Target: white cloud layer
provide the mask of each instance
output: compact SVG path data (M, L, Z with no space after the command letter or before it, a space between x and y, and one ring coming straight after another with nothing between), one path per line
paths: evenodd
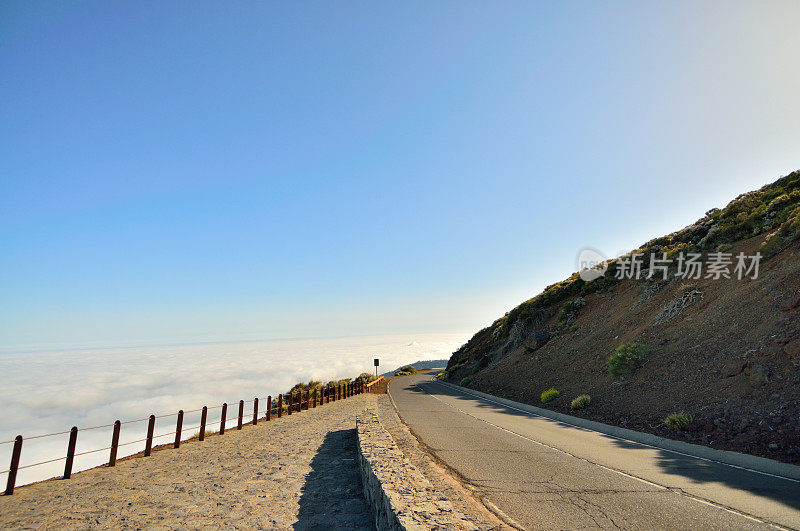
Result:
M419 335L315 339L72 350L40 352L0 353L0 371L5 382L0 391L4 412L0 420L0 441L12 440L18 433L25 437L68 430L74 425L79 427L77 453L108 446L111 439L111 427L83 431L84 427L112 424L117 418L123 421L146 418L151 414L170 416L157 420L155 434L173 433L178 409L190 410L229 402L228 418L236 415L239 401L285 392L297 381L341 379L374 370L372 358L380 357L382 372L422 359L446 358L468 338L462 334L425 334ZM66 455L68 435L24 440L21 466ZM62 475L64 463L63 459L54 463L20 470L17 485ZM146 435L146 421L122 425L120 444L141 439ZM108 451L76 457L74 470L81 470L107 462ZM0 444L0 471L8 469L12 444ZM142 451L143 442L120 447L119 457ZM184 427L198 426L199 412L185 415ZM219 412L218 408L209 412L209 426L219 422ZM172 441L174 434L156 440L154 445ZM5 484L7 474L1 474L0 483ZM252 403L246 409L252 416Z

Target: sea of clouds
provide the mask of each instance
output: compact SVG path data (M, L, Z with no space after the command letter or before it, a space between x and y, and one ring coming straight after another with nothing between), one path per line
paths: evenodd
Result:
M0 417L0 442L11 441L18 433L25 437L20 466L66 455L68 434L42 438L27 439L40 434L68 431L73 425L79 428L77 453L110 446L112 427L82 430L86 427L111 424L116 420L146 419L150 414L169 415L157 420L155 434L169 434L153 442L162 445L174 439L176 414L179 409L192 410L228 402L228 418L237 415L239 401L285 392L298 381L339 379L373 371L373 358L381 358L381 373L418 360L448 358L469 336L465 334L421 334L423 335L258 341L38 351L0 351L0 369L4 382L0 389L3 411ZM21 470L17 479L18 485L58 476L63 473L64 460ZM147 421L122 424L120 444L145 438ZM74 467L75 472L108 462L108 450L76 457ZM7 470L13 444L0 444L0 471ZM119 447L119 457L141 452L144 442ZM184 427L198 426L200 412L185 414ZM209 410L208 425L218 427L220 409ZM252 417L251 402L244 411ZM6 474L0 474L0 482L5 486ZM186 439L197 430L183 432Z

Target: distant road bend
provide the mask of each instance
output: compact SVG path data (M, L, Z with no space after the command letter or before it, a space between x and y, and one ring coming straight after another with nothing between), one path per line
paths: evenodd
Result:
M571 529L594 528L656 529L758 529L779 527L800 529L800 482L689 456L620 439L534 415L465 393L435 381L428 375L421 374L392 380L389 392L403 421L436 458L452 470L483 499L485 504L514 526L527 529Z

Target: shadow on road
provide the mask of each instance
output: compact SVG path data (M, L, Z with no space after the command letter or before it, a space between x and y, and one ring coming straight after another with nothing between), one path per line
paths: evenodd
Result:
M370 530L374 529L373 518L369 508L364 499L362 486L357 466L356 449L357 442L355 429L333 431L327 434L311 463L311 469L301 490L300 507L298 519L293 528L298 530L317 529L347 529ZM273 503L281 503L278 499ZM286 495L292 494L287 490Z
M662 472L682 476L695 483L720 483L732 488L752 493L773 500L793 509L800 509L800 483L789 479L777 477L684 455L671 451L647 446L634 442L610 436L597 432L593 432L620 448L631 451L657 451L656 463ZM404 388L411 392L453 397L458 400L467 401L482 408L511 416L526 417L534 417L572 430L593 431L587 429L526 412L517 410L476 397L463 394L459 391L430 380L416 383L408 382Z

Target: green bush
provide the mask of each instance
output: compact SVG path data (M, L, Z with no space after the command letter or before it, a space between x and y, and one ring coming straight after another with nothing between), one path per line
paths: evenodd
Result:
M584 394L575 398L571 403L571 409L576 410L582 409L589 405L591 401L591 396Z
M646 345L639 343L627 343L619 346L611 356L607 359L608 370L612 375L619 376L628 376L637 368L642 361L649 350Z
M560 327L564 326L571 320L576 318L581 308L587 304L581 296L576 299L565 303L559 312L557 319Z
M541 393L541 403L547 403L559 397L560 395L559 391L554 388L551 388Z
M469 377L466 377L461 379L459 386L466 386L471 382L471 378Z
M401 376L414 374L417 372L415 368L411 365L409 365L395 371L395 376Z
M686 429L692 421L693 419L692 415L682 411L678 413L677 412L669 414L664 421L666 425L678 431Z

